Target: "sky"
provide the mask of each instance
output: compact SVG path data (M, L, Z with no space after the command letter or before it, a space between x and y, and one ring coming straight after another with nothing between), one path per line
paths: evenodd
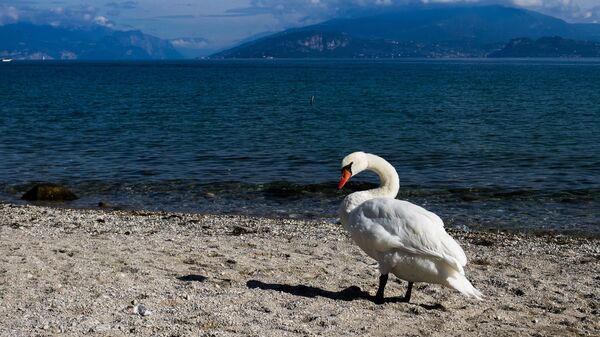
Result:
M600 22L600 0L172 0L168 1L150 0L0 0L0 25L18 22L27 22L64 26L97 24L123 30L138 29L146 33L171 40L176 47L183 48L197 55L207 54L268 32L275 32L292 27L312 24L336 17L364 12L371 10L384 10L408 4L421 3L452 3L460 1L470 3L501 3L534 10L561 18L571 22Z

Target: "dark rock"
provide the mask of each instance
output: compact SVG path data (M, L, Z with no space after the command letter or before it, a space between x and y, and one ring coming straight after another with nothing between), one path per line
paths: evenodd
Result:
M495 242L489 239L487 239L483 238L485 239L480 239L473 242L475 245L486 246L492 246L496 243Z
M524 294L525 294L523 290L518 288L516 288L512 290L515 295L520 296L524 296Z
M22 200L35 201L69 201L74 200L79 198L76 195L65 187L60 185L48 183L43 183L41 184L37 184L34 186L22 196Z
M414 314L417 315L421 314L421 311L419 307L414 306L410 308L409 311Z
M237 225L233 227L232 234L234 235L238 235L255 233L257 232L256 229L240 225Z
M113 208L113 205L112 205L108 203L103 202L99 202L98 205L98 207L103 208Z
M493 263L486 259L473 259L471 262L471 264L479 265L483 265L485 266L490 265Z

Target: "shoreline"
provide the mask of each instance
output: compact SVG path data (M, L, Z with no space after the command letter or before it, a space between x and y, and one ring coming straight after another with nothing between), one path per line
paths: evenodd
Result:
M274 335L383 336L391 334L404 335L524 335L539 336L562 335L598 335L600 331L600 297L596 294L600 284L600 239L558 234L468 231L452 228L447 230L464 249L469 261L466 276L487 297L481 302L464 298L458 292L437 285L415 284L411 304L396 301L404 294L406 282L392 280L385 294L389 301L378 306L372 301L377 285L377 266L348 237L341 226L327 221L244 216L138 211L75 209L0 203L0 322L0 335L22 336L63 334L71 336L96 335L214 335L219 336ZM133 302L143 304L153 313L148 316L132 315L127 311Z
M41 207L54 209L78 211L118 212L129 213L138 215L165 214L171 214L205 216L225 216L248 217L262 219L267 219L275 221L280 220L291 220L311 222L330 222L337 220L337 216L323 217L325 216L303 216L299 213L293 216L261 215L248 214L231 212L227 213L195 212L143 209L130 208L126 206L114 205L107 203L99 202L107 206L89 206L85 207L69 206L67 202L37 201L23 201L17 202L0 199L0 206L4 205ZM534 229L495 228L476 223L474 224L456 226L448 223L443 219L446 229L450 233L454 231L496 234L513 234L522 236L549 237L564 236L576 238L600 240L600 232L589 232L578 230Z

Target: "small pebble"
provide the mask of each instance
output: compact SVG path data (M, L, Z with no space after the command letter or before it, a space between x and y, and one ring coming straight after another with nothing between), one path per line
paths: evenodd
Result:
M147 316L151 314L151 311L147 309L144 305L145 304L139 304L137 307L137 309L138 313L142 316Z
M140 303L128 308L128 313L132 315L136 315L147 316L152 314L152 312L151 311L147 309L143 303Z

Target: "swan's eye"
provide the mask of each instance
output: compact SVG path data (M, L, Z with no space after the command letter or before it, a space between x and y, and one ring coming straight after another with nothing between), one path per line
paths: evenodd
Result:
M343 167L341 171L343 175L344 171L348 171L351 175L352 173L352 169L351 169L353 162L351 162L351 163Z

